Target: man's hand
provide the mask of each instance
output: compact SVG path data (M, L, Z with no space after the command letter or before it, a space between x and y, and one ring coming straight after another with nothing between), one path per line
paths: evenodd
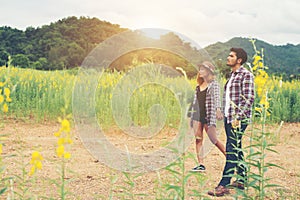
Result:
M240 121L236 119L237 120L232 121L232 128L237 129L235 128L240 128L241 122L242 121Z

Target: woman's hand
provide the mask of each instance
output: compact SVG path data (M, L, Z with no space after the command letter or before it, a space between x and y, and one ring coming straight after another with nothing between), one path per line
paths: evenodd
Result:
M216 116L217 120L222 120L224 116L223 115L223 114L220 109L221 108L217 108L216 112Z

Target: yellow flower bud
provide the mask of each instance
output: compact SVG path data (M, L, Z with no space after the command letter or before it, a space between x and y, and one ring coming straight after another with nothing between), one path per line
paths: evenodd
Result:
M67 119L63 119L65 120L62 120L61 125L62 126L61 130L66 132L70 132L70 124L68 120Z
M61 131L57 131L59 132L55 132L54 135L54 136L59 137L60 137L61 133Z
M7 97L6 100L6 102L10 103L11 101L12 103L12 99L9 97Z
M6 113L8 112L8 105L5 103L4 102L3 108L3 112Z
M5 93L6 97L9 97L10 95L10 89L9 88L5 88L4 91L4 95Z
M65 160L66 159L70 159L71 158L71 154L68 152L67 151L64 155Z
M66 138L66 143L71 144L73 143L73 140L70 138Z
M32 166L31 167L29 174L31 177L35 172L35 166L34 165Z
M37 161L35 165L37 169L42 169L42 162L41 161Z
M59 146L65 144L65 139L63 138L59 138L57 142L57 143Z
M64 147L65 146L61 145L57 147L56 152L58 157L62 157L64 154Z
M37 151L34 151L32 154L32 160L43 160L43 159L42 155Z

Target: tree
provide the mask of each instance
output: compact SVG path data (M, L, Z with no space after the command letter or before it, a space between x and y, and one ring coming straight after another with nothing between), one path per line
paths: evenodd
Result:
M4 66L3 65L7 66L9 58L9 54L4 50L0 50L0 66Z
M48 62L46 58L39 58L38 61L34 62L33 64L33 68L40 70L46 69L48 66Z
M27 68L29 67L30 61L28 57L26 55L22 54L18 54L13 56L12 55L12 59L11 64L16 67Z

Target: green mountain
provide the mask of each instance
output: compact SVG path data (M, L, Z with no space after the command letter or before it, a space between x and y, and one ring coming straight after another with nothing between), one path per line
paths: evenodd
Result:
M8 56L11 56L11 65L27 68L28 67L46 70L63 69L67 69L79 66L90 51L107 38L113 35L128 29L122 28L118 25L103 21L96 18L81 17L79 18L72 16L44 26L35 28L29 27L24 31L5 26L0 28L0 66L7 64L8 60Z
M263 51L265 65L269 67L269 72L273 74L284 76L299 76L300 72L300 44L296 45L290 44L285 45L277 46L272 45L260 40L256 40L255 42L257 50ZM251 42L249 42L249 38L236 37L228 41L223 43L219 42L208 46L205 49L216 63L220 62L220 59L224 60L223 63L224 63L231 47L243 47L248 54L248 62L252 62L252 55L254 55L254 50Z
M94 18L84 17L72 17L65 18L44 26L35 28L30 26L24 31L6 26L0 28L0 66L9 64L25 68L29 67L44 70L68 69L80 66L84 59L97 45L113 35L130 30L125 28L121 28L120 25L114 24ZM287 77L300 75L300 45L294 45L290 44L279 46L272 45L260 40L256 40L256 46L258 50L263 49L265 58L265 65L269 67L269 72ZM184 59L163 50L145 49L123 56L110 67L119 70L123 70L132 65L133 60L143 62L163 63L170 66L177 67L184 67L190 77L195 74L190 65ZM248 38L235 38L223 43L219 42L208 46L204 48L212 58L218 66L223 66L223 69L229 70L225 65L227 56L231 47L242 47L248 52L249 58L249 62L251 62L251 56L255 54L252 45ZM173 33L166 33L156 41L145 38L145 41L150 43L157 42L168 47L177 48L178 52L184 52L192 57L197 57L199 50L186 43ZM125 46L136 45L134 42L141 36L132 32L127 40L121 40L126 42Z

